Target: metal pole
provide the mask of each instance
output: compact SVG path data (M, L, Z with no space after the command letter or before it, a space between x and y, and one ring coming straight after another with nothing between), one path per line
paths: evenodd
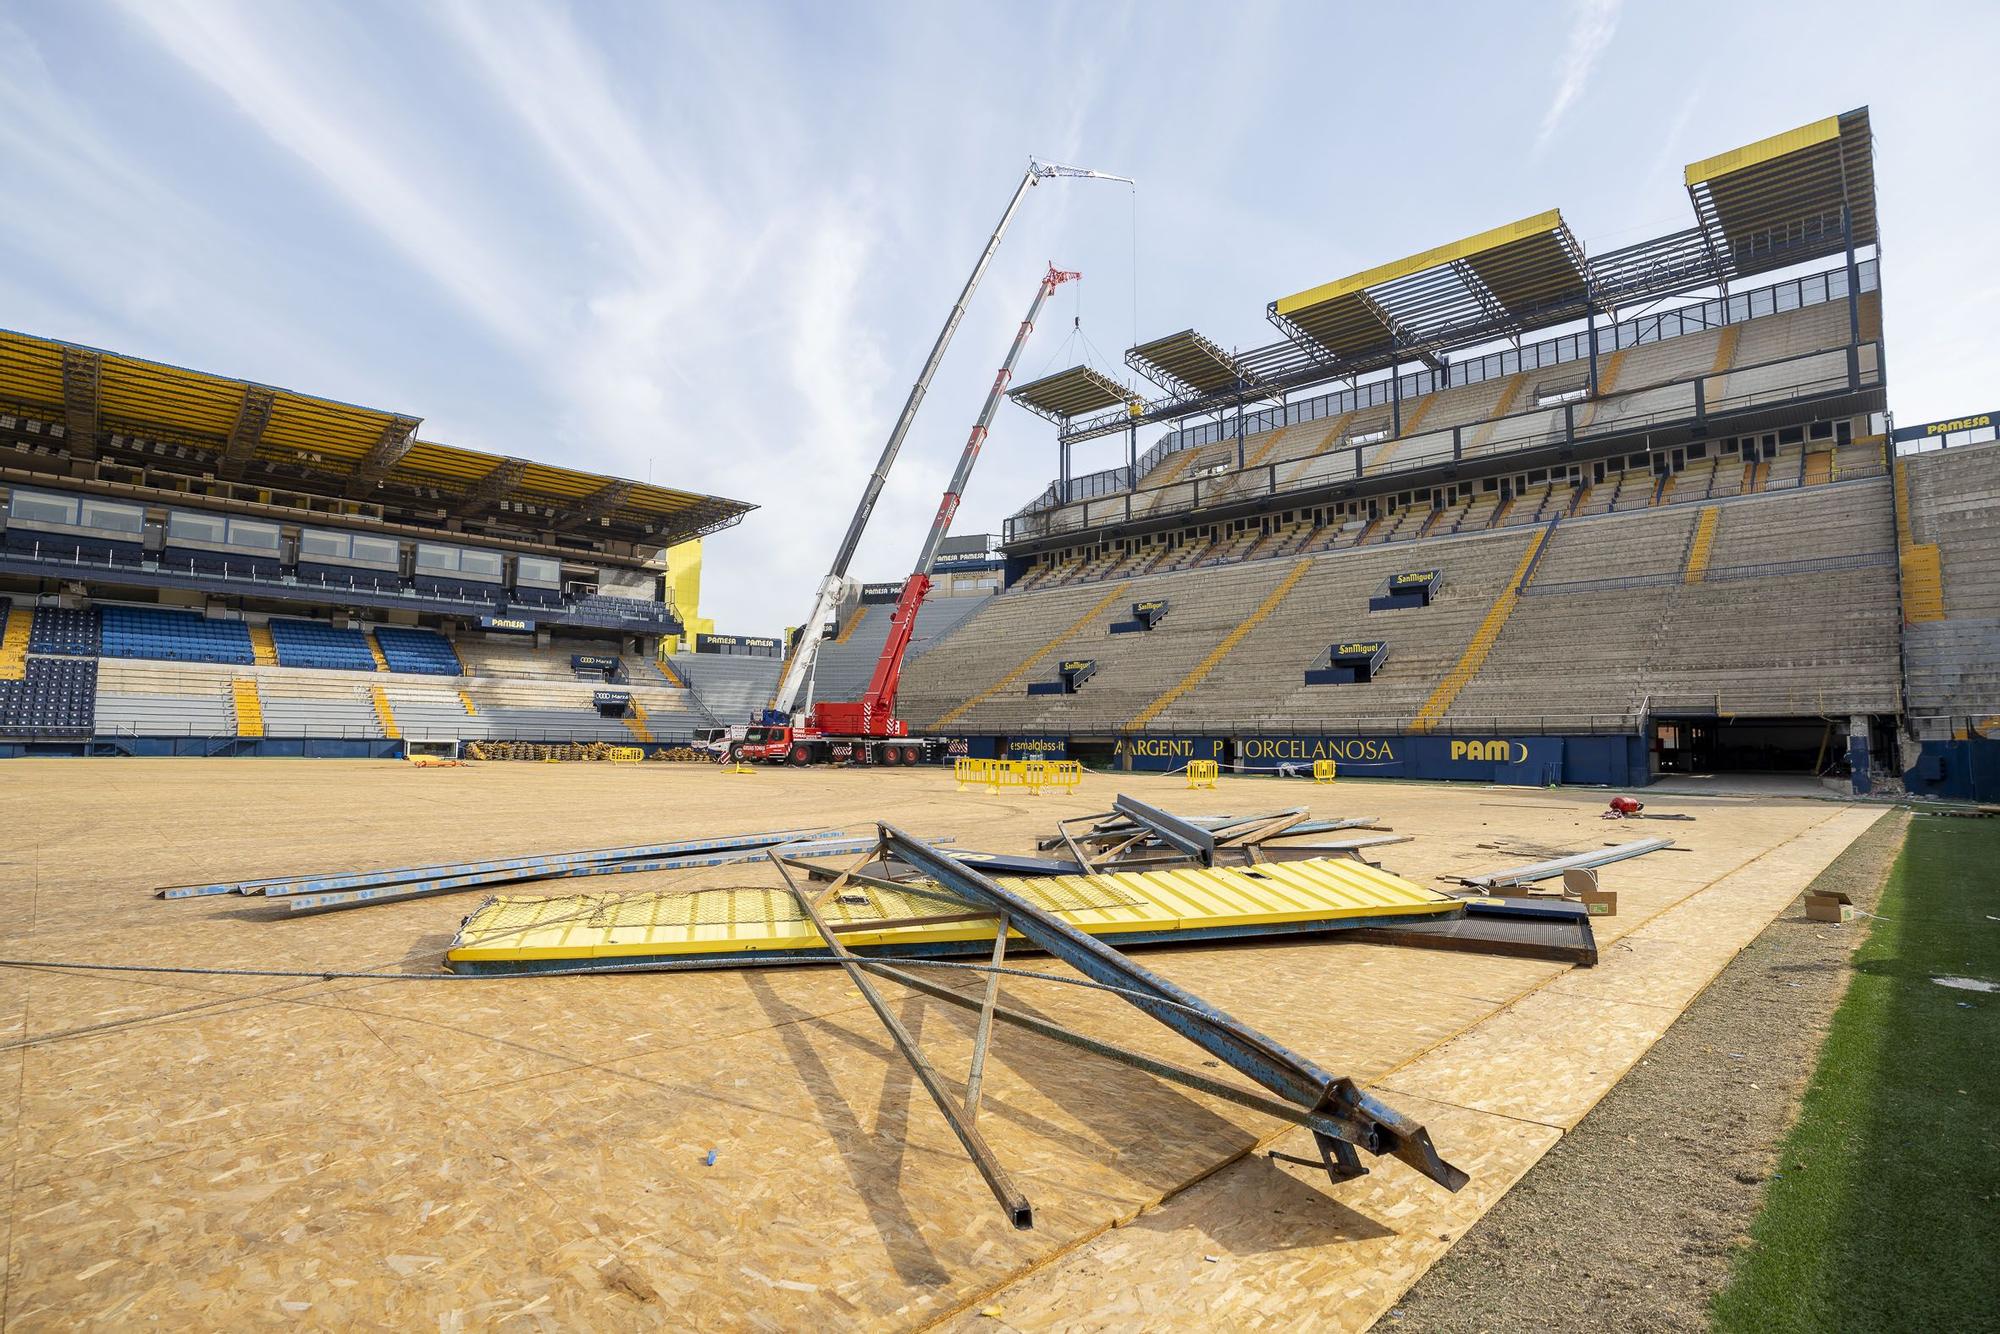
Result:
M1009 918L1003 913L999 917L985 994L981 1007L967 1083L965 1100L967 1121L976 1122L982 1089L984 1068L989 1048L991 1029L1000 987L1007 939L1010 928Z
M1594 399L1597 395L1599 389L1598 366L1598 342L1595 307L1586 299L1586 314L1588 329L1589 392Z
M1847 353L1849 386L1850 390L1858 389L1860 376L1859 361L1860 327L1859 306L1859 277L1854 248L1851 211L1847 203L1843 202L1841 212L1848 291L1850 342Z
M1391 368L1392 437L1401 437L1402 431L1400 380L1400 362L1393 362Z
M823 918L807 893L795 882L781 860L773 859L799 906L874 1011L926 1089L1016 1228L1026 1230L1033 1227L1032 1206L1011 1180L971 1121L961 1116L938 1075L876 989L867 971Z

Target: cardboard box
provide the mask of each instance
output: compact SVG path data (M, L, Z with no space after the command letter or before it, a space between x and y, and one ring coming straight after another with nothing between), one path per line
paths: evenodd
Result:
M1843 893L1828 891L1815 891L1807 894L1805 901L1806 916L1809 920L1833 923L1844 923L1852 920L1857 913L1849 896Z

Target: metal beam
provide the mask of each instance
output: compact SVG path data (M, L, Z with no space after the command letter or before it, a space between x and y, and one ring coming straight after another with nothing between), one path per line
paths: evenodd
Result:
M1559 877L1567 870L1592 868L1643 855L1674 845L1672 838L1649 838L1561 858L1521 866L1480 876L1458 877L1461 883L1489 889L1516 886Z
M246 383L236 421L226 442L218 468L219 475L228 480L239 480L254 456L270 418L276 393L268 386Z
M372 492L415 443L415 433L421 423L419 418L395 417L387 424L348 482L346 493L349 499L363 498Z
M567 514L554 525L556 531L567 531L604 518L622 504L635 485L630 481L611 479L575 503Z
M1027 941L1073 967L1092 981L1115 989L1125 1000L1271 1091L1312 1112L1324 1113L1341 1127L1313 1131L1330 1174L1336 1180L1364 1173L1355 1148L1396 1156L1433 1181L1455 1191L1468 1181L1466 1174L1441 1159L1423 1126L1360 1090L1350 1079L1334 1077L1218 1008L1189 993L1040 907L1010 892L981 873L892 826L880 825L885 850L940 886L960 895L970 905L1005 915Z
M61 371L67 447L72 459L93 460L98 457L100 354L86 349L65 346L63 350Z
M494 505L519 484L529 466L529 461L518 457L507 457L477 481L464 497L449 509L452 517L462 519L477 515Z

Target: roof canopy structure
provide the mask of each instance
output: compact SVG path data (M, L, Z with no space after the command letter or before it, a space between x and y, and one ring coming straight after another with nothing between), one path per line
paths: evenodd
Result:
M1397 348L1428 359L1433 350L1469 335L1503 336L1547 320L1584 313L1588 286L1581 249L1555 209L1271 302L1268 313L1278 326L1339 362Z
M1124 429L1130 420L1165 422L1279 397L1298 389L1420 361L1438 369L1449 354L1647 301L1687 294L1747 276L1840 254L1850 238L1856 248L1877 245L1871 134L1865 106L1691 165L1685 170L1695 225L1587 258L1559 212L1554 209L1276 300L1265 312L1284 337L1266 346L1228 354L1190 330L1130 349L1126 363L1169 392L1139 406L1123 393L1035 405L1027 394L1086 373L1080 367L1014 393L1015 399L1060 425L1062 439L1075 441ZM1851 238L1842 234L1842 206L1852 217Z
M1847 240L1841 223L1843 206L1851 212L1854 245L1861 246L1876 242L1876 215L1869 111L1865 107L1819 121L1686 166L1684 179L1702 230L1727 275L1752 275L1843 251Z
M63 426L62 442L74 460L129 455L149 467L248 482L302 479L345 497L462 519L481 514L528 529L561 531L589 524L594 535L649 545L669 545L733 524L754 505L417 439L422 419L24 334L0 331L0 413Z
M1077 365L1011 390L1009 398L1048 420L1061 422L1080 415L1135 401L1135 395L1122 385L1090 367Z
M1190 328L1132 348L1125 354L1126 365L1172 393L1183 395L1209 393L1256 383L1256 376L1235 357Z

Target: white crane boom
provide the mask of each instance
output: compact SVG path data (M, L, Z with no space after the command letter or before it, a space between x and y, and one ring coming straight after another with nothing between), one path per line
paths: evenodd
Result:
M904 404L807 617L786 660L776 689L760 721L774 726L790 723L797 712L822 642L829 631L850 586L847 571L894 462L943 355L963 319L969 301L988 268L1015 213L1028 190L1044 179L1063 177L1108 180L1132 184L1130 178L1031 158L1029 164L949 313Z

